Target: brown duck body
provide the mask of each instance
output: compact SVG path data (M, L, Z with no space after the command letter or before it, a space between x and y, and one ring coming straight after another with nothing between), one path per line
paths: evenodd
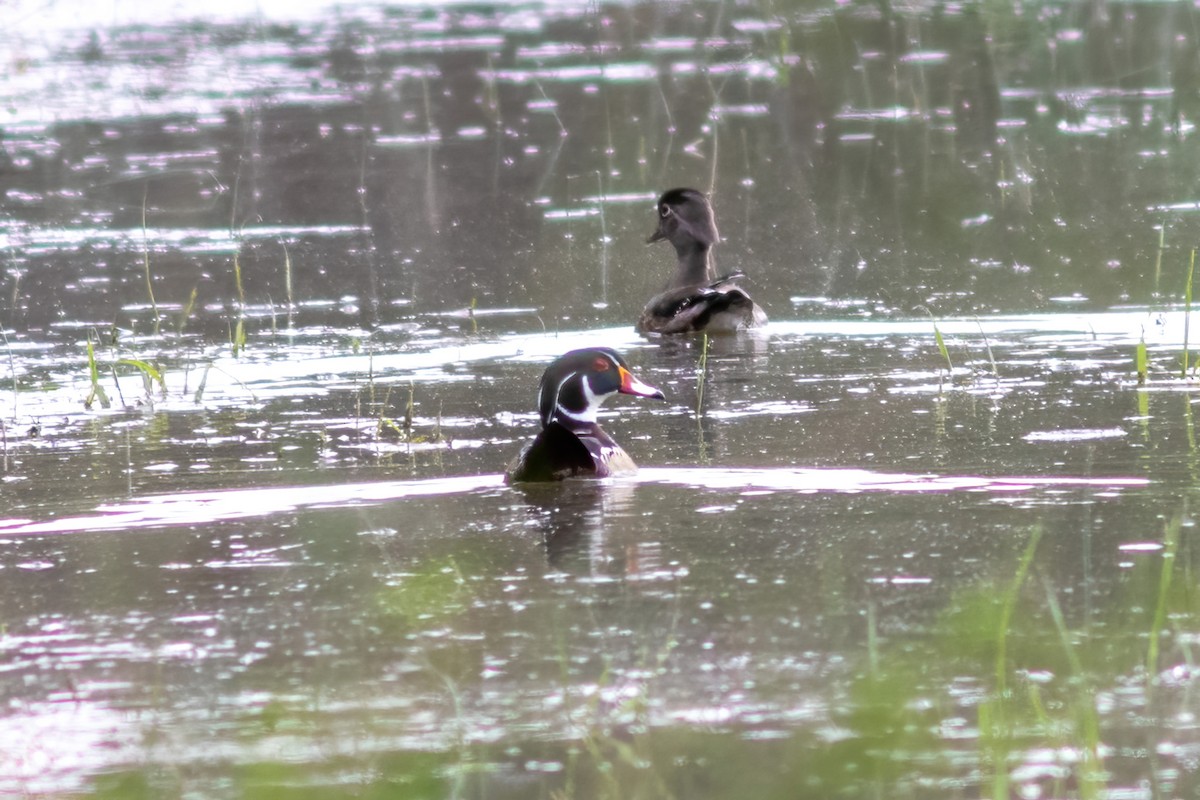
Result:
M668 334L704 331L720 333L729 333L765 325L767 321L766 314L736 282L743 277L743 273L734 273L702 286L686 286L666 290L651 298L644 309L636 327L639 332Z
M670 334L703 331L723 333L764 326L767 322L767 315L737 283L744 275L739 272L717 278L712 266L711 250L719 238L711 205L706 197L697 190L682 188L666 191L658 201L658 226L647 242L670 241L677 252L677 272L662 292L652 297L643 310L636 327L640 333Z
M617 393L662 399L662 392L635 377L618 354L609 348L589 348L569 352L551 363L543 374L539 388L538 403L542 429L508 466L505 475L505 483L558 481L570 478L602 478L634 472L637 468L633 460L597 423L597 411L607 397Z

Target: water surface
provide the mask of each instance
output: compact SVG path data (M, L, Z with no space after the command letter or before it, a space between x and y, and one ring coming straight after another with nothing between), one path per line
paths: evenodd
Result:
M1192 663L1198 617L1191 508L1200 465L1184 346L1192 332L1184 297L1195 227L1195 10L1172 3L941 6L668 4L307 5L175 8L150 16L18 6L0 41L0 243L4 252L0 642L0 792L55 795L521 797L1190 797L1200 785ZM667 401L611 400L601 421L644 468L630 479L506 488L499 474L536 428L536 380L558 353L589 345L614 346ZM722 233L718 266L742 269L772 321L764 331L711 339L638 337L630 324L670 271L672 254L646 245L659 192L681 184L711 192Z

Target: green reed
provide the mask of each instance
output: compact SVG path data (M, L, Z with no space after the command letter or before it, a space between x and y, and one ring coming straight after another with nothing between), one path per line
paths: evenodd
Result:
M85 408L91 409L93 403L98 401L103 409L108 409L111 405L111 401L100 383L99 370L95 355L93 341L90 332L86 343L86 353L91 389L84 403Z
M1071 673L1068 681L1072 702L1067 705L1074 718L1074 745L1084 755L1076 770L1078 796L1084 800L1100 797L1103 793L1105 779L1102 764L1099 717L1095 703L1095 686L1079 655L1054 590L1048 578L1042 576L1048 607Z
M178 317L176 334L182 336L187 322L194 310L198 296L198 286L193 286L188 300L185 304Z
M1158 244L1155 257L1154 272L1153 291L1157 294L1160 285L1162 261L1163 254L1165 247L1165 235L1166 225L1164 221L1163 225L1158 226L1159 230Z
M1143 334L1135 350L1135 367L1138 386L1144 386L1148 378L1148 355L1143 332Z
M1194 247L1191 252L1185 287L1185 308L1182 363L1180 377L1186 379L1189 366L1189 343L1190 317L1192 301L1194 269L1196 250Z
M245 351L246 343L245 316L245 295L240 264L239 252L235 252L233 261L235 284L238 300L238 313L235 327L231 334L232 354L235 358Z
M153 289L150 262L147 231L146 213L148 186L144 190L141 212L142 232L143 240L142 245L144 276L149 300L153 314L155 338L160 336L160 316Z
M946 363L948 372L953 373L953 365L945 341L935 320L933 322L934 338L940 354Z
M1167 618L1167 609L1179 540L1183 522L1187 517L1187 505L1185 497L1184 507L1167 524L1164 531L1162 558L1155 609L1149 633L1145 665L1147 681L1150 685L1158 669L1160 643Z
M980 704L979 715L980 745L986 748L992 764L992 800L1010 797L1007 758L1013 744L1014 722L1010 708L1010 691L1008 685L1008 639L1012 621L1020 591L1026 580L1042 535L1042 530L1039 526L1034 528L1023 552L1016 572L1003 595L1000 611L993 634L994 654L993 666L994 692L990 699Z

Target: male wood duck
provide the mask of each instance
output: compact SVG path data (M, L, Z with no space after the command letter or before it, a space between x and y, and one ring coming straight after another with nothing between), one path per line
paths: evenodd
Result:
M657 204L658 226L646 243L668 240L675 247L678 263L675 275L662 292L652 297L645 307L636 327L640 333L729 332L766 325L767 315L736 282L745 275L739 271L719 278L715 276L709 252L719 239L711 204L703 193L690 188L676 188L663 193Z
M509 465L505 475L505 483L557 481L572 477L606 477L636 471L636 465L624 450L597 424L597 412L604 400L616 393L664 399L662 392L636 378L619 355L610 348L589 348L568 352L551 363L544 372L539 386L538 403L542 429Z

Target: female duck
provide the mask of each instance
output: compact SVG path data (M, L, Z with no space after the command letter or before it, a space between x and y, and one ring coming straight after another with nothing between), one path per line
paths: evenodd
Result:
M505 483L561 480L570 477L605 477L636 471L636 465L624 450L597 424L597 412L604 400L616 393L664 399L661 391L642 382L631 373L623 360L614 350L607 348L588 348L569 352L552 362L544 372L539 388L538 403L542 429L510 464L505 475Z
M736 282L745 275L739 271L716 279L709 252L719 239L712 208L705 194L693 189L679 188L666 191L657 202L658 226L646 243L668 240L675 248L678 260L677 272L664 290L647 303L636 326L640 333L729 332L766 325L766 314Z

